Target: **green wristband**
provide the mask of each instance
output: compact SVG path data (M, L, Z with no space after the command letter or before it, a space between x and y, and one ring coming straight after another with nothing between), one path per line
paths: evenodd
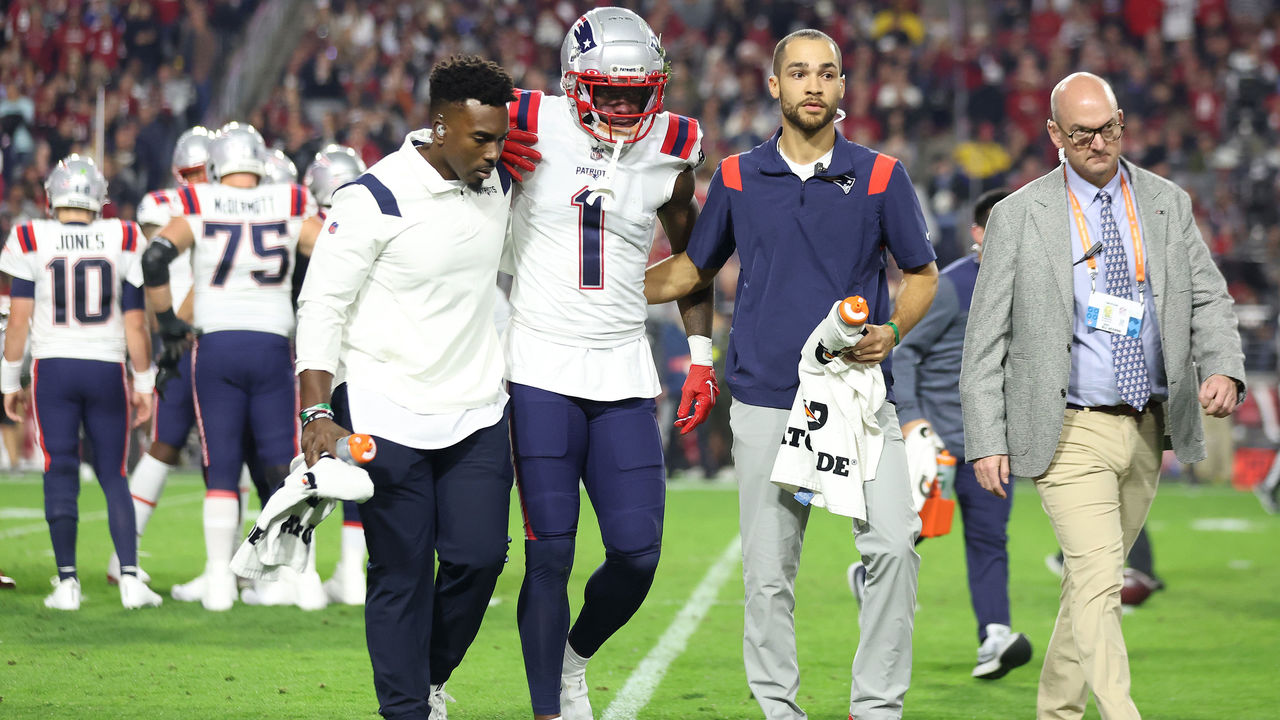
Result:
M299 411L299 419L305 422L308 415L315 413L317 411L323 411L332 414L332 406L328 403L319 403Z
M900 343L901 337L899 329L897 325L893 321L889 321L885 324L892 328L894 334L895 340L894 345L895 347Z

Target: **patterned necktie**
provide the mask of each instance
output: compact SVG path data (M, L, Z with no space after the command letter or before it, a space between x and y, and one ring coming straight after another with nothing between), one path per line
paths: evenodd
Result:
M1112 348L1115 377L1121 398L1137 410L1143 410L1149 398L1150 387L1141 339L1112 333ZM1101 225L1106 266L1105 280L1107 294L1132 300L1134 294L1125 252L1112 210L1112 197L1103 189L1096 197L1101 203Z

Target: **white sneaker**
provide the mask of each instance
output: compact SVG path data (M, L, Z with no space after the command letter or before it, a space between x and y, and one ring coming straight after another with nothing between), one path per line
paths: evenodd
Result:
M1050 554L1045 557L1044 562L1046 567L1050 572L1059 577L1063 576L1064 566L1064 561L1062 555L1056 552Z
M119 580L119 586L121 601L124 608L129 609L136 609L144 607L159 607L162 603L162 597L150 589L140 577L131 575L122 575Z
M201 601L202 605L206 610L218 612L226 611L232 608L238 596L236 577L229 569L224 568L220 570L207 569L204 577L206 585Z
M366 597L366 580L362 569L358 567L351 569L339 562L335 568L333 576L322 585L327 598L332 602L349 605L364 605Z
M862 604L865 592L866 578L866 567L860 560L848 566L846 577L850 590L854 596L860 608Z
M206 575L203 573L185 584L174 585L171 589L171 596L176 600L184 602L198 602L202 601L206 591L207 584Z
M108 562L107 575L108 584L115 585L119 584L121 575L120 562L117 553L113 552ZM145 584L150 584L151 578L149 574L142 569L139 564L137 568L137 577Z
M445 683L431 685L431 690L428 700L431 720L447 720L448 714L447 703L457 701L444 690Z
M1013 633L1007 625L991 623L986 626L987 637L978 650L978 660L971 677L983 679L999 679L1013 669L1029 662L1032 656L1032 646L1028 638L1023 633Z
M54 591L44 599L44 605L51 609L69 611L76 611L80 609L82 595L79 581L75 577L59 580L55 577L53 581Z
M329 602L320 578L317 572L313 569L301 574L298 578L296 584L296 603L299 608L308 611L320 610L325 608Z
M564 664L562 671L560 699L561 713L562 720L595 720L589 700L588 686L585 681L585 665L578 667L571 667L569 663Z

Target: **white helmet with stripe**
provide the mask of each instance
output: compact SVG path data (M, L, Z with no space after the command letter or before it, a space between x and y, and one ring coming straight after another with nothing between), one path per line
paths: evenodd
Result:
M107 201L107 180L91 158L77 154L73 154L60 161L51 172L44 185L50 208L78 208L98 213Z
M305 173L303 183L311 192L321 207L331 207L333 193L341 186L354 180L366 171L366 165L353 148L337 144L329 144L319 151Z
M266 163L267 152L264 139L258 131L251 125L236 122L230 122L223 126L214 136L209 145L208 175L212 182L218 182L225 176L235 173L250 173L262 178L267 174Z

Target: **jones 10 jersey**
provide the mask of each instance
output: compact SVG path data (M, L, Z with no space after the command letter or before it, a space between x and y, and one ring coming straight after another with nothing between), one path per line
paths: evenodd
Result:
M194 290L194 325L203 332L246 330L290 336L295 324L290 281L297 241L303 219L317 212L316 204L308 191L298 184L269 184L251 188L240 188L219 184L197 184L176 191L195 240L192 259Z
M9 235L0 258L0 270L14 277L14 296L20 296L25 282L35 300L31 324L30 347L33 358L72 358L123 363L126 351L123 311L142 308L141 248L144 241L139 227L133 222L100 219L88 224L65 224L52 220L35 220L16 226Z

